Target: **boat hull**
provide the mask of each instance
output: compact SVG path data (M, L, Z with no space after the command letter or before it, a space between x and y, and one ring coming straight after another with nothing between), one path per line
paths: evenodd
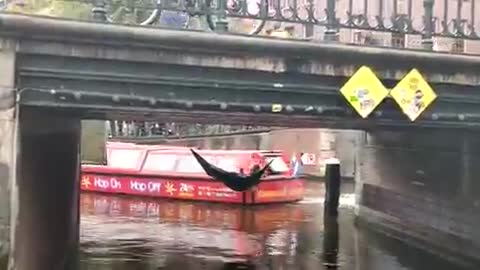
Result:
M305 181L302 179L282 178L269 180L262 180L255 190L243 192L237 192L230 189L221 182L212 180L211 178L191 178L175 176L145 175L139 175L120 173L113 173L95 172L95 170L90 169L86 171L82 169L81 186L81 190L85 191L116 194L123 194L152 197L202 201L241 204L258 204L271 203L292 202L297 201L302 199L305 191Z

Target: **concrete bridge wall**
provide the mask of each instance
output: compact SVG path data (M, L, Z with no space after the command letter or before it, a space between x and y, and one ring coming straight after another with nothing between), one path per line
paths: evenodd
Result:
M0 50L0 127L0 268L5 267L6 260L2 258L8 257L9 241L10 209L10 199L11 181L14 177L15 159L15 141L14 139L16 131L14 101L13 97L8 95L11 88L13 88L15 80L15 70L12 68L15 62L15 53L5 50Z
M477 227L480 222L480 182L476 181L480 173L480 138L474 133L429 130L421 132L384 132L374 131L366 133L359 148L357 165L359 172L356 176L356 189L358 204L357 213L361 221L365 221L388 232L404 240L409 239L414 244L433 246L434 250L464 263L478 263L480 258L480 232Z

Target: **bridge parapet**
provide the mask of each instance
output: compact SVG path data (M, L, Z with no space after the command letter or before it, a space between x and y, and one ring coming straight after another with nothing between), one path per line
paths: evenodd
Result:
M173 111L178 119L187 109L181 121L192 121L190 117L198 118L198 110L211 112L206 121L219 122L216 112L221 111L226 117L223 121L229 124L252 124L252 116L264 112L265 118L256 120L258 125L284 125L293 116L305 116L304 121L294 121L300 126L327 126L346 128L372 126L382 122L386 125L411 125L388 98L385 105L381 105L373 120L361 120L356 116L338 91L349 77L362 65L370 66L387 87L393 87L411 68L417 68L424 75L440 97L424 117L429 121L461 121L460 125L480 119L479 109L480 95L472 90L480 84L480 75L476 71L480 65L480 57L414 50L405 50L279 39L175 30L74 21L10 14L0 14L1 49L16 52L17 89L21 90L20 103L31 106L75 108L79 111L92 113L88 118L106 118L120 110L133 117L152 115L152 109L169 108L161 114L151 117L172 117ZM271 106L280 103L285 109L279 114L272 114ZM247 114L237 118L242 111Z
M370 47L330 43L278 39L263 37L248 37L236 35L220 35L195 31L183 31L98 23L92 23L8 14L0 14L0 32L3 47L9 38L17 41L15 47L18 53L28 54L65 56L143 62L148 62L223 68L246 69L278 73L291 72L315 75L350 77L362 65L367 65L373 68L380 78L387 80L399 80L413 67L421 70L431 83L448 83L464 85L479 85L480 75L474 70L480 62L479 58L466 55L457 55L448 53L417 50L404 50L392 48Z

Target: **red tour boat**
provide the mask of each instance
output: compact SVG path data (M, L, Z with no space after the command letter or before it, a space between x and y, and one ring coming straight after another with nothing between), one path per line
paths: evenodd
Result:
M255 165L262 167L273 160L272 164L258 186L252 190L241 192L237 192L232 190L219 181L215 180L206 174L188 148L171 146L147 145L128 143L108 142L107 147L107 165L82 165L81 187L83 191L89 191L118 194L126 194L155 197L231 203L244 204L254 204L278 202L291 202L301 200L304 194L304 180L293 176L288 164L288 160L281 151L241 150L195 150L209 162L227 171L244 172L248 174Z

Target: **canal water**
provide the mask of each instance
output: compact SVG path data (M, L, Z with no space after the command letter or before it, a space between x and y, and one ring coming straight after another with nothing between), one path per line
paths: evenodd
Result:
M81 197L81 248L80 257L82 270L145 270L170 269L174 270L227 269L299 269L303 270L332 269L355 270L423 270L427 269L446 270L465 269L449 263L433 255L406 245L365 228L354 225L353 205L354 201L352 185L344 185L340 213L338 220L323 220L323 184L310 182L305 200L296 204L260 206L244 208L237 206L228 206L216 204L113 196L85 193Z

